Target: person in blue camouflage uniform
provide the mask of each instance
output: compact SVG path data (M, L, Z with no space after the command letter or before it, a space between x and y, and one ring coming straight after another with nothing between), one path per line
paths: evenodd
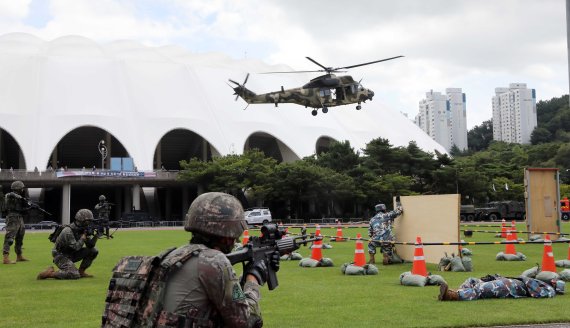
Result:
M52 249L53 263L61 270L55 271L53 265L38 274L37 279L40 280L49 278L62 279L76 279L94 277L85 271L92 263L99 253L95 246L98 239L97 236L87 236L86 229L93 219L93 215L91 211L87 209L80 209L75 216L75 220L70 226L65 226L58 236ZM81 261L79 268L73 263Z
M564 294L565 285L564 281L555 279L548 283L532 278L521 276L517 278L507 278L499 276L487 276L484 280L477 278L469 278L456 290L449 289L446 283L441 283L438 299L442 301L466 301L491 298L520 298L524 297L543 298L553 298L557 293Z
M4 206L4 210L6 214L6 233L4 237L3 250L3 264L15 264L16 262L29 261L22 256L23 242L25 234L24 215L26 215L30 209L30 205L25 201L24 197L25 187L22 181L14 181L11 185L12 192L5 194ZM17 256L16 261L11 261L9 258L10 247L14 244L14 250Z
M392 230L393 221L402 214L403 209L400 203L398 202L395 210L388 212L387 213L385 204L377 204L375 207L376 215L370 219L368 236L372 239L368 244L369 264L375 264L375 260L376 248L379 247L383 256L383 264L387 265L392 263L392 258L394 250L394 245L388 242L394 241Z

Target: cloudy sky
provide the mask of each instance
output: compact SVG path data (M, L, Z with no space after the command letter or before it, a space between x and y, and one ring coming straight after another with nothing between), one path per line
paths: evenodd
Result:
M25 31L48 41L67 35L80 35L102 43L127 39L135 40L150 46L177 45L197 53L220 52L237 59L245 57L259 59L269 64L284 64L298 70L319 69L304 57L309 56L326 66L341 67L401 55L406 57L387 62L353 69L348 72L356 79L363 78L362 84L376 92L375 100L413 117L418 113L418 103L429 90L443 92L449 87L462 88L467 98L467 119L469 129L491 118L491 100L495 87L502 87L514 82L521 82L536 90L538 100L545 100L568 93L568 72L565 6L565 0L359 0L355 1L259 0L1 0L0 5L0 34Z

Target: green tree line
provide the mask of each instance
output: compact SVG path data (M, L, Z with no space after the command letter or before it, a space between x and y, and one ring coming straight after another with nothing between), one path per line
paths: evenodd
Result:
M333 142L326 151L294 162L280 163L256 149L247 151L240 155L233 154L215 158L206 162L194 158L188 161L181 161L182 170L178 178L193 184L202 191L223 191L234 195L240 199L245 207L256 206L269 206L275 219L299 218L304 219L327 217L369 217L374 204L382 202L390 206L395 195L460 194L462 203L479 205L496 200L513 200L524 201L524 167L551 167L560 169L561 195L570 196L570 136L568 124L559 124L552 121L570 122L570 113L567 96L537 103L538 125L532 136L532 145L523 145L492 141L492 124L489 120L469 131L468 136L470 148L464 152L453 149L451 155L421 150L413 140L406 146L394 146L387 139L379 138L372 140L362 150L355 150L348 141ZM538 132L544 129L549 133Z

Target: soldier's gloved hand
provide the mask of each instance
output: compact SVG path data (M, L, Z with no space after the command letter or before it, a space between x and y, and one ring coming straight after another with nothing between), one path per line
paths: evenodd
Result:
M280 254L278 251L274 251L276 252L273 252L271 256L270 255L269 263L274 272L278 272L280 268Z
M97 237L95 236L91 238L87 238L85 241L85 245L89 248L91 248L95 247L96 243L97 239L96 241Z
M266 264L264 260L256 260L254 261L250 261L245 267L243 276L245 277L249 274L254 276L258 282L259 285L264 285L267 280L268 276L268 269Z

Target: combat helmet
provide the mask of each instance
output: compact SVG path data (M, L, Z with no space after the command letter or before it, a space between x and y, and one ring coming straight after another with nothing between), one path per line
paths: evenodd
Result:
M14 181L11 185L11 189L14 191L22 191L25 187L23 182L18 180L16 181Z
M75 224L80 227L84 227L88 225L90 221L94 220L93 219L93 215L92 212L88 209L81 209L76 213L75 218Z
M382 211L382 212L386 211L386 205L382 203L375 205L375 211L378 212Z
M240 237L243 231L247 228L242 205L234 196L225 193L217 192L210 192L199 195L192 203L185 217L185 223L184 227L186 231L194 232L223 237L227 237L236 239Z
M99 197L99 201L105 201L106 199L107 198L103 195L100 195Z

